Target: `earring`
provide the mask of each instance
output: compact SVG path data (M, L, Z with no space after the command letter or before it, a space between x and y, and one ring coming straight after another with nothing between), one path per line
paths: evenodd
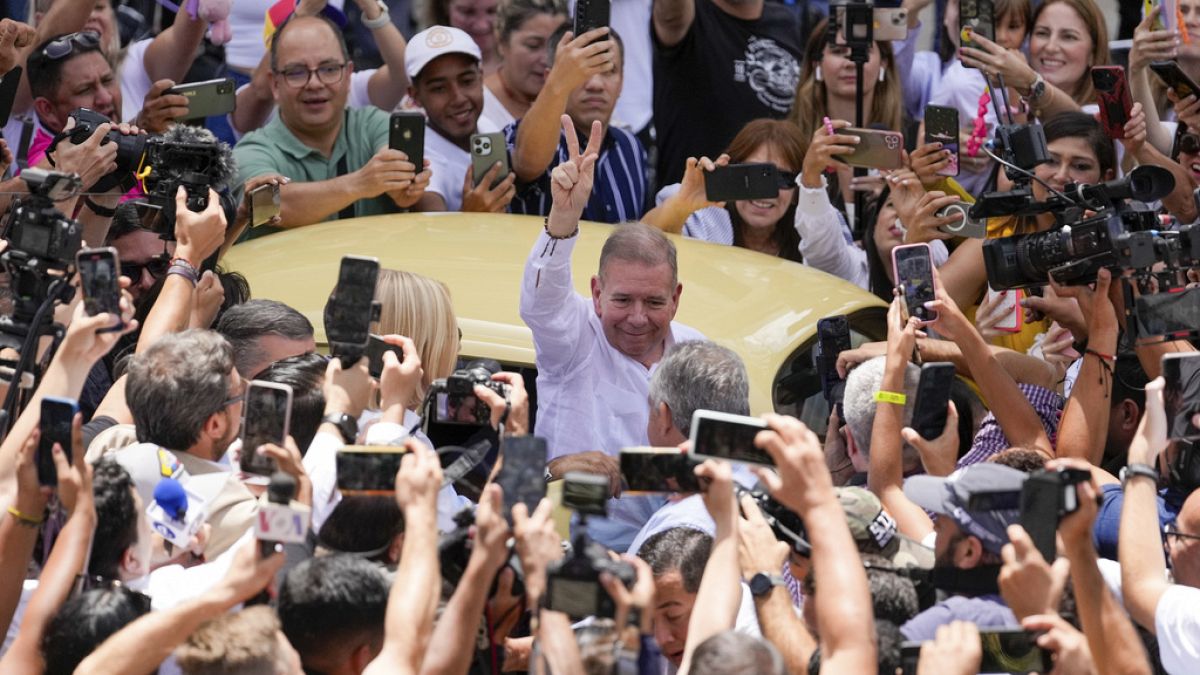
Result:
M815 80L818 82L823 82L823 74L822 69L820 65L815 65Z
M879 72L878 81L882 83L883 82L885 81L886 77L886 70L882 68L881 68Z

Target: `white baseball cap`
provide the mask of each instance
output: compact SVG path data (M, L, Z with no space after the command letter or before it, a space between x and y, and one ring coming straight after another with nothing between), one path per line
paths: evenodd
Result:
M478 46L466 32L458 28L442 26L433 26L413 36L408 42L405 52L405 69L410 79L415 79L425 66L438 57L448 54L463 54L471 57L478 61L482 60L481 52Z

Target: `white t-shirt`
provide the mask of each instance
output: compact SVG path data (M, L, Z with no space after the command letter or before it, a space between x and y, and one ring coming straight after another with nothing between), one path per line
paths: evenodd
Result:
M153 38L149 38L130 44L118 71L122 101L121 121L133 121L141 110L146 96L149 92L153 84L145 66L145 54Z
M428 125L425 136L425 157L429 160L432 175L430 184L427 190L443 197L448 212L457 212L462 210L463 185L471 163L470 154ZM489 133L500 131L481 116L477 124L477 133Z
M511 114L495 94L485 85L483 89L483 96L484 100L483 109L479 122L480 126L486 124L499 130L515 122L516 118Z
M231 3L232 9L229 17L232 33L232 40L225 45L226 63L230 66L245 72L252 71L259 63L265 52L263 34L266 13L277 0L238 0ZM329 0L328 4L341 10L344 5L344 0Z
M1155 630L1161 662L1168 673L1177 674L1200 672L1200 610L1200 589L1176 584L1168 588L1162 595L1155 610Z

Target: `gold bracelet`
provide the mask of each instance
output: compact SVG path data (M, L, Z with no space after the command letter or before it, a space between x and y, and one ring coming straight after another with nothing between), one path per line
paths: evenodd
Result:
M28 527L39 527L45 520L44 514L39 518L35 518L25 514L13 506L9 506L6 511L18 520L18 524Z
M874 402L888 403L902 406L906 404L906 394L881 390L874 393Z

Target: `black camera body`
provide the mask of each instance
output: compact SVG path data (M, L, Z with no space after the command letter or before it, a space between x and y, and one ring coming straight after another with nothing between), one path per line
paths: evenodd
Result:
M105 192L119 185L127 190L133 187L134 175L141 163L146 151L147 135L123 135L115 126L109 131L101 144L113 143L117 144L116 170L100 178L94 186L84 186L94 192ZM51 149L64 139L75 145L81 144L91 137L99 126L106 123L114 124L109 118L102 114L87 108L78 108L70 113L69 118L75 120L75 127L60 133L53 143Z
M586 535L581 534L576 537L572 551L562 560L550 567L547 572L546 607L551 610L563 612L577 620L592 616L600 618L615 618L615 602L599 582L600 574L606 572L620 580L627 588L632 588L636 578L636 571L630 563L611 559L603 546L587 539Z
M463 508L454 517L455 529L439 537L438 552L443 584L451 594L458 585L467 567L473 546L473 540L470 535L470 529L475 520L474 513L471 508ZM513 570L514 576L512 591L513 596L525 595L524 574L518 556L513 552L504 566ZM494 596L497 590L499 573L493 582L488 597Z
M768 495L762 492L744 491L743 494L749 495L755 502L766 521L770 526L777 540L787 544L796 554L806 557L811 556L811 546L807 540L807 534L803 521L797 514Z
M44 171L37 169L27 169L20 176L28 186L31 194L14 208L5 228L4 236L10 243L10 253L19 254L28 260L39 259L45 267L65 270L74 265L76 255L82 246L82 226L77 222L67 217L54 206L54 202L78 191L81 187L78 175Z
M500 364L489 358L468 362L465 367L455 370L448 378L435 380L432 384L427 399L425 418L438 423L463 424L482 426L490 425L491 410L487 403L475 396L474 389L476 385L484 386L504 398L508 396L508 385L492 380L492 375L501 372Z
M167 240L174 240L175 198L179 186L187 192L186 205L191 212L203 212L208 206L209 189L218 183L221 175L225 170L222 166L223 151L218 141L206 142L178 142L159 137L151 137L145 144L145 164L151 168L143 180L148 194L146 200L151 207L159 209L161 217L155 219L151 229Z

